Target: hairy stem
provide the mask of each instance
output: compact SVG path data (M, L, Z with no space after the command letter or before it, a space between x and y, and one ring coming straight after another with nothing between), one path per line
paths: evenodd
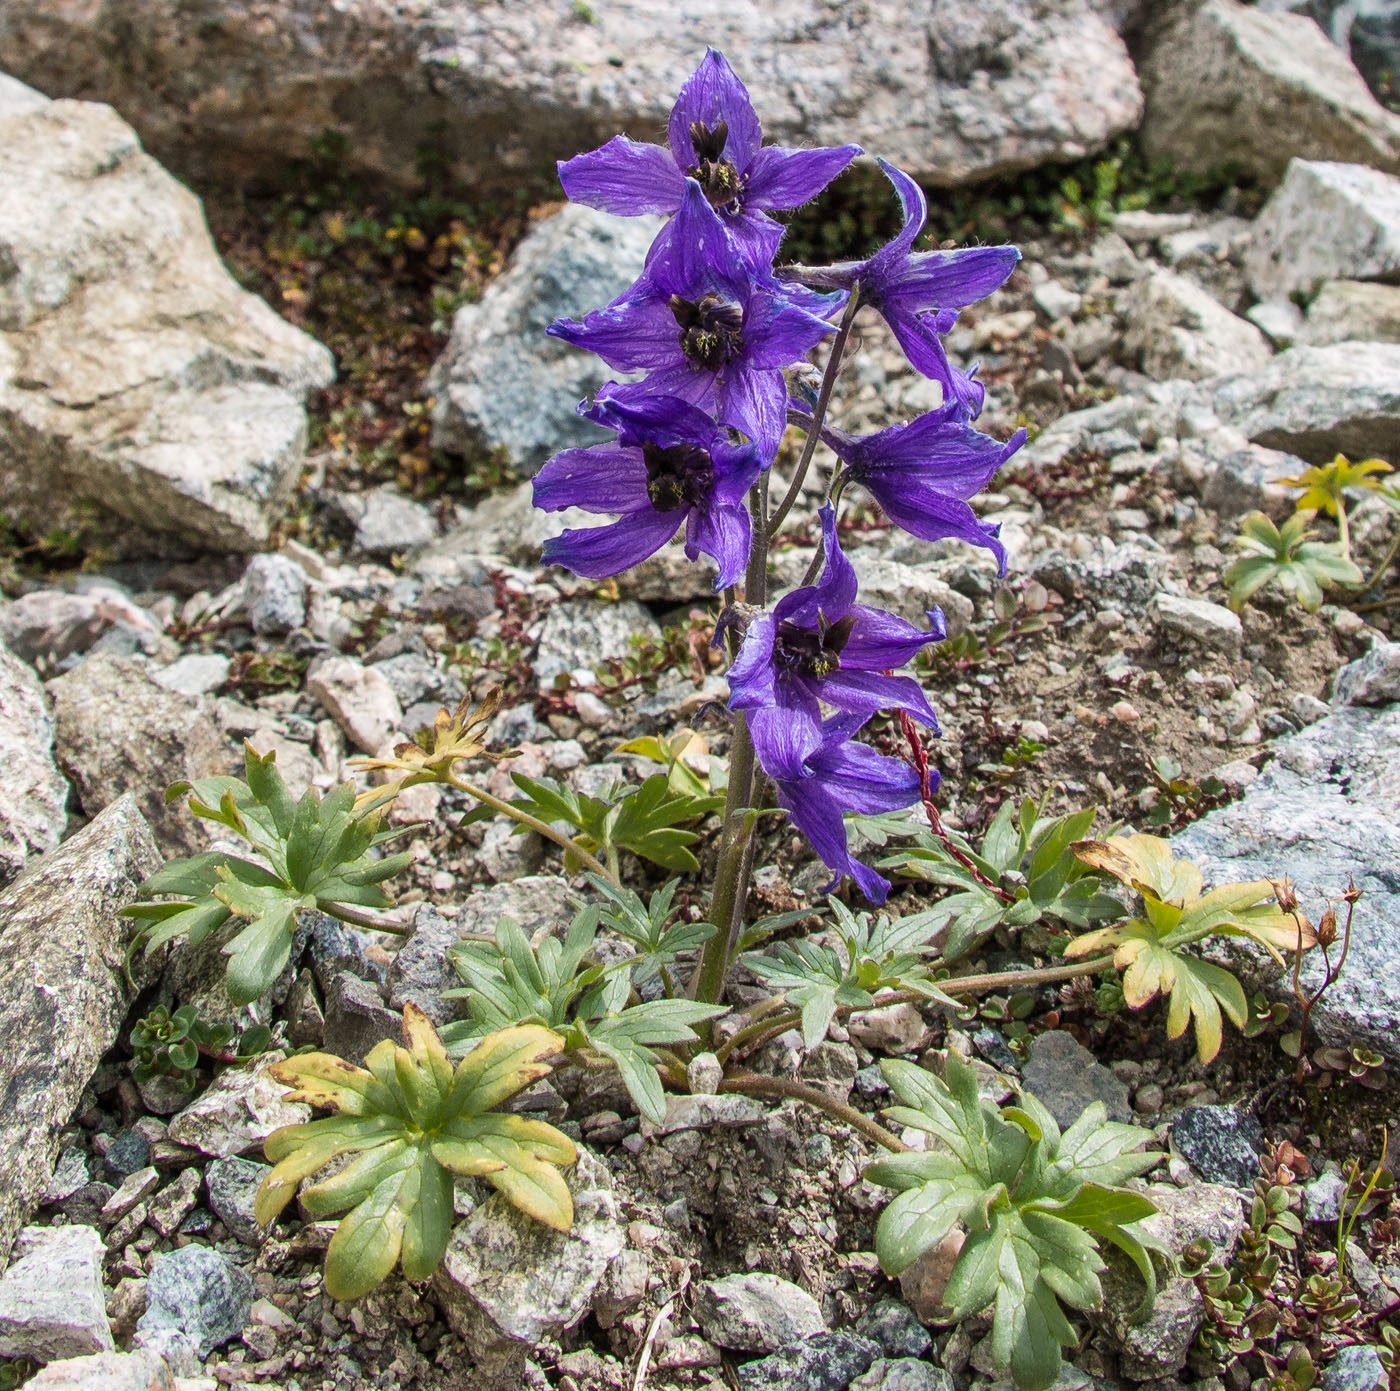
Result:
M752 859L753 820L751 810L755 784L755 758L745 714L737 711L733 720L729 764L729 774L709 916L718 929L705 945L691 983L691 995L700 1002L717 1003L721 997L744 917ZM765 474L749 495L753 540L745 576L744 603L759 608L766 602L768 542ZM729 635L731 659L736 653L742 637L732 626Z
M905 1152L908 1148L892 1133L865 1115L815 1088L793 1080L750 1073L741 1073L721 1081L719 1092L799 1100L818 1108L849 1125L867 1138L894 1152Z
M497 797L480 787L463 779L454 772L447 775L450 784L492 809L521 823L579 858L583 865L615 885L621 888L619 877L571 837L529 813Z
M342 904L318 899L317 908L328 915L350 925L391 935L406 937L412 935L412 928L406 925L379 919L347 907Z
M815 451L859 303L859 288L857 284L851 291L827 361L810 424L800 426L807 432L803 451L786 494L768 523L768 536L770 540L776 535L799 496Z

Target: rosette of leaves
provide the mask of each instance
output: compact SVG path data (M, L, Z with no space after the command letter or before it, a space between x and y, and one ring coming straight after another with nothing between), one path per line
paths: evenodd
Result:
M787 1002L800 1008L804 1045L810 1050L823 1040L838 1007L871 1008L878 1003L874 992L886 989L909 990L956 1008L956 1004L929 980L930 967L924 960L930 937L946 916L938 909L891 920L887 915L855 914L836 898L830 900L835 917L832 927L840 948L805 937L775 945L764 954L748 954L741 958L744 965L767 986L781 992Z
M413 861L408 852L375 857L372 852L404 832L384 830L377 814L356 814L354 785L345 782L323 798L314 788L294 802L275 764L275 752L261 755L245 744L245 779L221 776L173 785L166 793L167 802L187 795L192 813L237 835L249 846L251 857L213 851L169 862L139 886L143 899L122 910L141 924L132 946L150 951L182 935L196 946L233 916L247 924L226 944L228 994L236 1004L248 1004L270 987L289 960L299 912L315 907L335 916L345 910L386 908L392 903L381 885Z
M939 914L952 923L942 951L946 961L953 961L969 953L996 927L1025 928L1048 917L1079 928L1121 913L1121 904L1103 892L1099 879L1070 847L1091 829L1097 811L1092 808L1053 818L1044 817L1037 799L1027 797L1018 805L1008 799L992 819L977 849L953 832L950 837L969 863L962 862L949 846L925 830L916 836L914 845L882 860L879 867L895 869L910 877L958 890L938 904Z
M1262 512L1253 512L1244 518L1234 544L1243 554L1224 574L1231 610L1240 611L1261 588L1273 582L1286 593L1294 596L1306 611L1315 612L1323 603L1324 591L1336 585L1360 585L1366 577L1345 553L1341 544L1311 540L1309 525L1316 513L1306 510L1295 512L1279 527Z
M1138 1224L1157 1210L1146 1197L1120 1185L1155 1166L1161 1155L1138 1152L1146 1133L1133 1126L1107 1122L1104 1105L1094 1102L1063 1136L1044 1106L1027 1093L1019 1106L1000 1108L979 1099L975 1072L950 1051L944 1079L905 1061L886 1061L880 1066L901 1104L885 1112L892 1120L934 1136L938 1149L897 1154L872 1164L864 1174L873 1183L898 1190L877 1224L876 1249L885 1273L896 1277L960 1226L967 1233L942 1297L958 1320L992 1309L991 1351L1023 1391L1050 1387L1061 1372L1061 1348L1079 1341L1061 1306L1090 1311L1102 1305L1100 1241L1126 1253L1144 1279L1147 1294L1138 1313L1145 1315L1155 1296L1155 1275L1148 1251L1163 1247Z
M301 1205L313 1218L345 1213L326 1249L325 1288L333 1298L353 1301L377 1287L400 1261L407 1280L425 1280L434 1273L446 1249L453 1224L453 1174L483 1178L517 1208L548 1227L567 1231L573 1220L572 1198L560 1170L574 1163L578 1153L569 1137L544 1122L494 1109L551 1069L546 1059L559 1052L563 1040L542 1026L525 1026L488 1034L454 1068L429 1019L411 1003L404 1009L404 1048L386 1039L367 1054L364 1069L322 1052L300 1055L273 1065L272 1075L292 1088L285 1099L333 1110L338 1115L278 1129L265 1140L265 1155L275 1166L258 1189L254 1212L259 1225L269 1226L304 1182L344 1155L354 1156L330 1175L301 1189Z
M1316 944L1316 934L1306 920L1285 913L1276 905L1274 885L1267 881L1223 885L1203 895L1203 874L1193 862L1175 859L1165 839L1139 834L1078 842L1073 851L1087 864L1112 875L1141 896L1144 915L1074 938L1064 955L1072 960L1111 948L1122 979L1125 1004L1139 1010L1159 994L1168 996L1167 1035L1179 1038L1193 1019L1198 1057L1208 1063L1218 1054L1223 1039L1222 1011L1241 1030L1249 1023L1249 1004L1239 981L1227 970L1188 953L1185 948L1214 935L1250 939L1283 964L1281 949L1307 949Z
M133 1055L132 1075L138 1083L145 1083L158 1076L169 1076L184 1091L192 1091L197 1083L197 1071L202 1053L212 1054L224 1061L254 1057L266 1050L271 1040L271 1030L265 1025L256 1025L239 1034L234 1052L227 1051L234 1043L236 1031L232 1024L208 1024L199 1019L194 1005L184 1005L172 1012L158 1004L152 1011L133 1026L130 1038Z
M681 1072L684 1067L664 1050L701 1042L693 1026L725 1012L725 1007L676 998L641 999L636 991L634 970L645 979L671 969L675 948L689 940L683 928L678 938L662 938L653 949L606 965L594 955L601 909L591 905L578 911L562 939L549 935L536 947L510 918L499 919L493 943L460 943L449 949L449 959L467 988L445 992L447 998L465 998L469 1019L446 1025L443 1038L454 1051L487 1031L530 1022L558 1033L563 1052L601 1056L617 1067L640 1114L657 1123L665 1117L665 1096L657 1065L672 1063Z

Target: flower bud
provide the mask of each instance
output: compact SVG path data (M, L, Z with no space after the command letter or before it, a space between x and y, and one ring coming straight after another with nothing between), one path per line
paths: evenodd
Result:
M1337 932L1337 917L1334 909L1329 905L1319 921L1317 929L1317 939L1322 946L1328 947L1336 940Z

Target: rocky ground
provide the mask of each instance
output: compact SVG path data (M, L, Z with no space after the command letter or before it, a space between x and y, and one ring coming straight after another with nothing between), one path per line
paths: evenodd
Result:
M491 739L519 753L483 777L504 796L514 770L594 792L657 767L621 744L692 728L719 757L727 744L708 578L671 550L601 588L538 565L540 542L571 521L532 512L527 477L554 450L589 439L571 407L603 378L541 329L610 297L635 276L655 228L569 207L518 171L511 195L477 189L562 151L573 89L556 84L549 119L467 140L412 194L371 183L468 98L441 74L508 23L490 7L365 7L293 29L311 49L268 47L262 5L225 6L225 38L276 98L319 43L338 74L272 120L217 83L197 111L179 93L222 54L196 25L190 69L149 103L128 103L127 71L104 61L112 16L13 4L0 17L1 50L25 82L118 107L54 100L0 78L0 438L6 545L0 556L0 1084L0 1250L0 1380L52 1387L711 1387L961 1391L993 1382L984 1320L946 1323L936 1260L890 1283L872 1253L881 1193L860 1176L872 1145L821 1112L734 1095L677 1096L653 1126L608 1075L557 1073L528 1102L581 1142L572 1233L551 1235L463 1180L449 1258L429 1287L391 1281L353 1306L325 1295L319 1265L331 1228L296 1211L264 1233L250 1210L271 1129L307 1115L266 1072L286 1050L314 1045L354 1059L396 1031L404 1002L453 1018L444 947L506 914L541 935L567 920L572 888L551 845L489 822L458 826L467 798L420 788L397 808L416 861L395 885L403 943L308 914L292 965L266 998L239 1009L224 992L219 941L122 966L131 925L115 915L162 859L207 848L207 832L163 787L237 767L244 741L276 758L294 792L365 777L350 762L430 723L439 707L504 689ZM1292 511L1287 479L1338 454L1400 460L1400 126L1334 44L1290 6L1027 4L940 30L939 95L984 134L923 146L932 182L1024 170L1141 128L1103 160L943 196L937 235L1014 236L1025 258L1005 290L962 316L949 347L989 384L984 429L1032 436L979 502L1011 554L1004 581L984 553L913 543L856 507L844 539L868 598L914 617L940 605L951 633L918 672L942 718L940 805L948 825L976 838L1007 797L1165 831L1216 880L1291 877L1313 918L1353 880L1361 890L1346 970L1315 1008L1306 1082L1280 1048L1290 984L1236 957L1262 1019L1206 1068L1147 1011L1078 988L986 999L959 1016L905 1005L857 1015L806 1054L796 1033L773 1041L751 1066L804 1080L872 1115L890 1100L878 1061L974 1056L991 1097L1025 1086L1066 1122L1096 1099L1164 1150L1150 1181L1165 1245L1250 1249L1254 1181L1301 1191L1302 1246L1273 1295L1328 1391L1368 1391L1396 1367L1379 1356L1400 1295L1400 1218L1390 1202L1399 1002L1400 648L1393 639L1395 514L1376 496L1354 505L1350 541L1371 588L1310 615L1275 592L1234 613L1223 581L1243 515ZM1294 1388L1268 1340L1212 1358L1219 1311L1178 1274L1140 1327L1126 1280L1087 1321L1060 1384ZM842 101L791 87L783 46L754 80L787 137L912 141L918 112L874 102L860 63ZM873 430L939 403L874 317L862 315L833 413L846 430ZM187 1004L206 1025L270 1026L270 1049L250 1059L209 1048L186 1089L133 1076L136 1021ZM320 131L343 83L413 94L430 73L431 102L375 139L353 125L288 177L289 121ZM879 182L795 221L793 255L855 250L893 229ZM764 913L812 905L824 876L790 830L763 823L754 900ZM1312 7L1387 100L1385 7ZM1349 1162L1386 1173L1344 1246L1345 1318L1304 1282L1333 1276ZM608 110L643 127L673 82L674 35ZM517 45L496 90L496 114L536 109L552 68ZM623 15L574 8L563 34L605 70ZM713 853L709 824L679 901L698 917ZM802 532L771 560L775 585L798 582L813 539ZM1000 29L1010 86L970 77ZM979 953L988 968L1021 962L1034 947L1006 934ZM125 118L206 196L206 210L140 146ZM171 60L155 28L128 38L158 71ZM902 884L891 907L922 909L935 890ZM210 175L209 132L226 139L233 163ZM659 870L631 860L629 883L659 885ZM837 18L818 41L844 52ZM785 33L798 4L764 19Z

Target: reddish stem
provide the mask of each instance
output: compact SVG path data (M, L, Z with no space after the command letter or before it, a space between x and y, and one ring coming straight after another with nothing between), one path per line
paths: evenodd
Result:
M908 712L900 711L898 717L900 726L910 750L910 759L919 777L921 802L933 833L938 837L950 855L980 883L1005 903L1015 902L1015 896L990 879L956 843L943 825L939 812L933 801L931 773L928 755L912 719Z

